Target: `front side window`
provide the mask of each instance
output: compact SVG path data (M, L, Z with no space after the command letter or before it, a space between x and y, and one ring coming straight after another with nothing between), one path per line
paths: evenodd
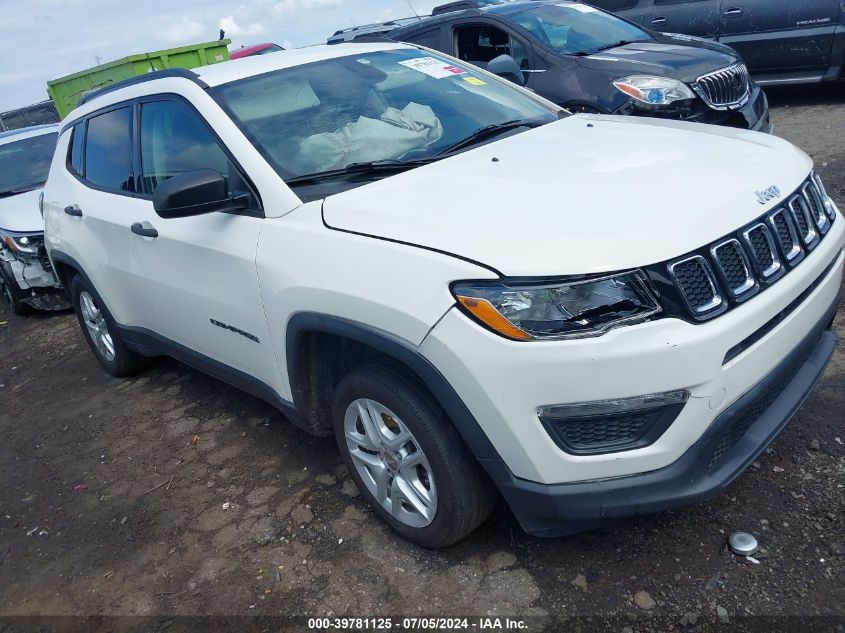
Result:
M212 94L285 181L331 170L340 170L361 163L434 160L489 127L518 124L539 125L556 120L559 112L502 80L480 75L476 68L426 52L413 49L398 49L336 58L252 77L214 88Z
M104 188L125 191L133 191L132 174L132 108L124 107L88 119L85 149L85 178L93 184Z
M513 57L522 70L528 70L530 66L528 52L525 46L518 40L502 29L489 25L469 25L455 28L455 36L457 57L483 68L491 61L499 56L506 55Z
M570 4L566 5L542 5L522 12L512 17L513 21L528 31L540 42L558 53L574 55L594 53L626 43L651 40L651 36L645 31L623 20L585 4Z
M206 125L190 107L181 101L145 102L141 107L141 157L144 193L152 194L158 185L175 175L200 169L209 168L221 173L228 182L230 174L230 161Z
M58 133L49 133L20 140L0 145L0 198L40 188L45 183L56 146Z

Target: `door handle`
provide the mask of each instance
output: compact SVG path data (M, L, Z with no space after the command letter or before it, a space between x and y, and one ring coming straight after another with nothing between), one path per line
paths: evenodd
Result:
M81 210L78 205L65 206L64 211L67 215L77 217L82 217L83 214Z
M651 24L653 27L664 26L667 22L668 21L667 17L657 17L657 18L652 19Z
M135 234L143 237L156 238L159 236L158 231L147 223L134 223L131 227L131 231Z
M736 7L738 8L733 8L729 9L724 12L724 17L733 18L742 16L743 12L742 8Z

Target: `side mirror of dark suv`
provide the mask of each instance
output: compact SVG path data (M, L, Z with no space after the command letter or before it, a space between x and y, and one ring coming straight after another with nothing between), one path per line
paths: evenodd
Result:
M200 169L174 176L158 186L153 194L153 203L156 213L163 218L190 217L214 212L242 210L248 207L248 196L230 196L226 182L222 174L212 169Z
M513 82L520 86L525 86L525 76L516 60L511 55L502 55L495 58L488 63L486 70Z

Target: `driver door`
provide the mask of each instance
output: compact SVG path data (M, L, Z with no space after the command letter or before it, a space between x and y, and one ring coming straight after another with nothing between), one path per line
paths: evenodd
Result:
M136 153L141 175L139 187L143 195L142 207L133 219L134 226L143 229L134 235L134 247L147 282L148 300L155 304L157 316L155 331L165 338L209 358L258 378L268 384L276 384L278 373L263 312L255 262L257 241L264 219L253 192L254 210L241 213L213 213L185 218L163 219L153 209L152 196L157 186L174 175L203 168L211 168L223 174L231 191L253 193L241 171L217 137L194 108L177 97L157 97L139 104L139 146Z

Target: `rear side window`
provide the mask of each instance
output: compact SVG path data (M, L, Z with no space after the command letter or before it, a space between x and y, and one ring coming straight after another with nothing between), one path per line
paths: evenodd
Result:
M73 126L68 163L68 168L74 173L80 176L84 176L83 163L84 128L85 124L83 122Z
M232 168L228 157L206 125L190 107L178 100L144 103L141 110L141 156L144 193L152 194L158 185L175 175L204 168L216 170L229 182Z
M440 34L441 32L439 28L435 29L432 29L403 38L405 41L423 46L434 49L439 49L440 47L441 38Z
M132 192L132 110L127 107L108 112L89 119L88 123L85 147L85 178L93 184L105 188Z
M640 0L589 0L588 4L590 4L605 10L613 12L627 10L635 8L640 4Z

